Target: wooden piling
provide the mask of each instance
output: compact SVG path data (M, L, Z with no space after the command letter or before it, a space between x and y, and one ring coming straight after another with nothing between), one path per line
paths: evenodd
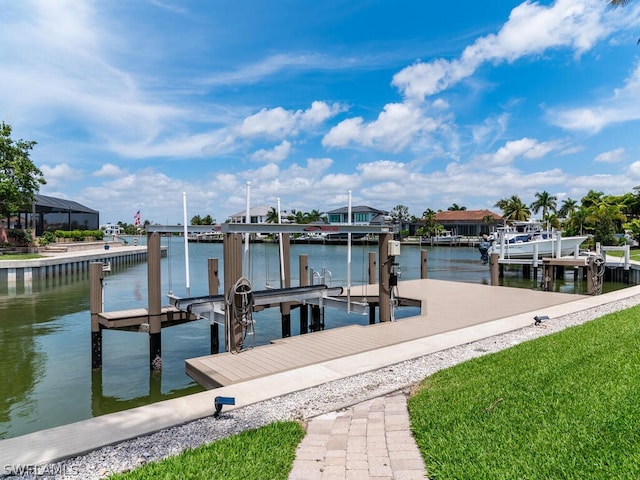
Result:
M281 250L283 257L280 263L281 272L280 283L280 288L287 288L291 286L290 275L290 235L287 233L282 233L280 237L281 245ZM282 302L280 305L281 316L282 338L286 338L291 336L291 302Z
M376 284L376 256L375 252L369 252L368 257L368 283L371 285ZM376 314L376 305L373 301L368 303L369 309L369 324L375 324Z
M302 253L299 257L299 286L303 287L309 285L308 261L308 255ZM300 334L304 334L308 333L309 312L308 305L303 303L299 305L300 317L300 329L299 327Z
M147 242L148 308L149 320L149 349L150 367L152 371L158 371L162 369L161 329L161 269L160 265L161 255L161 248L160 235L157 231L148 235Z
M500 269L499 260L499 254L493 252L490 256L490 268L491 286L499 286L499 273Z
M595 261L594 263L595 257L590 255L587 265L585 269L587 282L587 293L590 295L596 295L596 287L594 275L595 269Z
M376 256L375 252L369 252L368 257L368 283L372 285L377 283L376 282Z
M102 262L92 262L90 265L90 305L91 327L91 347L92 369L98 369L102 368L102 329L100 325L98 316L103 310L102 302L103 294L102 288L103 272L103 267Z
M321 310L320 306L316 305L311 305L311 320L310 331L314 332L322 330L324 326L321 317Z
M231 291L242 275L242 235L238 233L224 233L223 245L224 257L223 261L224 267L224 283L225 295L228 299ZM226 302L225 311L225 345L226 351L238 351L242 349L243 342L242 325L234 320L229 302Z
M427 250L421 250L421 279L427 279Z
M218 258L208 258L208 291L209 295L217 295L219 292L220 281L219 276ZM212 354L219 353L219 325L212 319L210 325L210 350Z
M550 264L546 263L543 264L542 279L542 287L543 291L553 291L554 276L555 272L554 271L554 266Z
M391 309L390 300L391 294L390 277L392 260L388 255L388 246L393 237L391 233L383 233L379 235L379 276L380 280L379 289L379 322L387 322L391 321Z

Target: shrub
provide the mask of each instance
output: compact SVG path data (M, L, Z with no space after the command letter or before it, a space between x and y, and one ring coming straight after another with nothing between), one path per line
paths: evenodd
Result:
M17 246L29 246L32 241L30 230L25 230L12 228L7 233L10 240L11 238L13 244Z
M39 245L43 245L42 246L50 244L55 242L56 236L53 232L49 231L45 231L39 238Z
M92 237L98 240L102 240L104 237L104 232L101 230L80 230L76 229L71 231L58 230L57 229L53 235L58 238L69 238L75 241L84 241L88 237Z

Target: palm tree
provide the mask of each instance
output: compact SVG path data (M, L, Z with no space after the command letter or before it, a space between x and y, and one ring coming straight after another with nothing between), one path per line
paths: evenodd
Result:
M567 220L565 226L569 235L578 233L581 237L584 233L584 229L588 212L586 208L582 206L569 212Z
M322 216L320 211L316 209L315 209L310 212L308 212L307 217L307 219L309 223L313 222L317 222L321 220Z
M558 214L563 218L568 218L571 212L575 211L578 207L577 201L574 200L568 197L566 200L564 200L559 210L558 209Z
M497 208L499 208L503 211L508 202L508 198L504 198L497 201L494 206Z
M557 203L557 196L552 195L545 191L541 192L538 192L535 194L536 200L532 203L530 207L533 212L536 213L542 208L542 219L544 222L547 218L547 215L550 210L555 212Z
M467 207L463 206L459 206L458 204L454 203L447 209L450 211L465 211Z
M279 218L279 214L276 208L277 207L271 207L266 216L266 222L269 223L278 223Z
M546 218L547 224L548 222L549 227L556 229L560 229L561 227L561 223L560 219L556 213L552 213L554 214L549 214Z
M419 230L421 236L432 236L436 234L441 230L445 230L444 229L441 224L439 224L435 219L436 212L428 207L422 214L422 220L424 224Z
M529 207L528 208L516 194L507 199L503 199L497 202L496 206L502 209L505 220L514 221L525 221L529 219L531 213Z
M305 213L301 211L297 211L296 209L292 209L290 215L287 215L287 219L292 222L298 224L303 224L307 223L305 220Z

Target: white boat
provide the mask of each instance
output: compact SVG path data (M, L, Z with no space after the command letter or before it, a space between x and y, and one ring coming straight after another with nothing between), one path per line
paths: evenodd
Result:
M442 233L431 237L431 245L448 245L459 244L461 237L461 235L457 235L452 233L452 231L445 231Z
M559 257L578 254L580 245L589 237L579 236L562 237L560 232L555 230L551 231L544 229L542 222L527 221L525 222L513 222L510 226L499 227L490 238L492 245L489 250L489 255L496 253L503 259L520 259L550 257Z

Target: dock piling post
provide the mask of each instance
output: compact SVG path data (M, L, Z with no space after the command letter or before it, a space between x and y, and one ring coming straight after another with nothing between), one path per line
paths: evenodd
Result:
M549 264L545 263L543 266L543 271L542 275L543 277L542 281L543 291L553 291L553 283L555 274L555 270L553 266Z
M231 290L237 282L242 276L242 235L234 233L225 233L223 242L224 260L223 258L224 272L224 279L225 297L229 296ZM234 322L229 302L225 302L225 345L226 351L232 352L241 351L243 344L243 340L242 325L238 322Z
M209 295L217 295L219 292L219 277L218 258L208 258L208 287ZM212 354L219 353L219 325L212 319L210 325L210 350Z
M280 263L283 272L281 272L281 288L287 288L291 286L290 259L290 236L287 232L280 235L281 248L280 251L283 257ZM286 338L291 336L291 306L290 302L282 302L280 305L281 314L282 338Z
M98 369L102 368L102 330L99 323L98 314L103 311L102 302L103 298L102 283L103 277L102 262L92 262L90 265L90 305L91 327L91 342L92 350L91 354L92 362L92 369Z
M368 284L372 285L376 284L376 256L375 252L369 252L368 257ZM375 324L376 314L376 305L373 301L368 303L369 309L369 324Z
M499 254L493 252L490 256L490 268L491 286L499 286L499 266L500 268L499 260Z
M368 257L368 283L372 285L376 283L376 256L375 252L369 252Z
M427 277L427 250L421 250L421 279L426 279Z
M150 367L151 371L158 371L162 369L161 327L161 270L160 266L161 254L161 249L160 234L157 232L152 232L147 239L147 258L148 280L148 304L149 326L149 345Z
M391 292L390 279L392 258L388 257L388 247L389 243L392 239L392 233L383 233L379 235L379 299L379 323L391 321L391 307L390 303L391 297Z
M308 255L302 253L299 257L299 286L309 286L308 258ZM299 307L300 313L300 334L304 334L308 333L308 328L309 312L308 305L301 303Z

